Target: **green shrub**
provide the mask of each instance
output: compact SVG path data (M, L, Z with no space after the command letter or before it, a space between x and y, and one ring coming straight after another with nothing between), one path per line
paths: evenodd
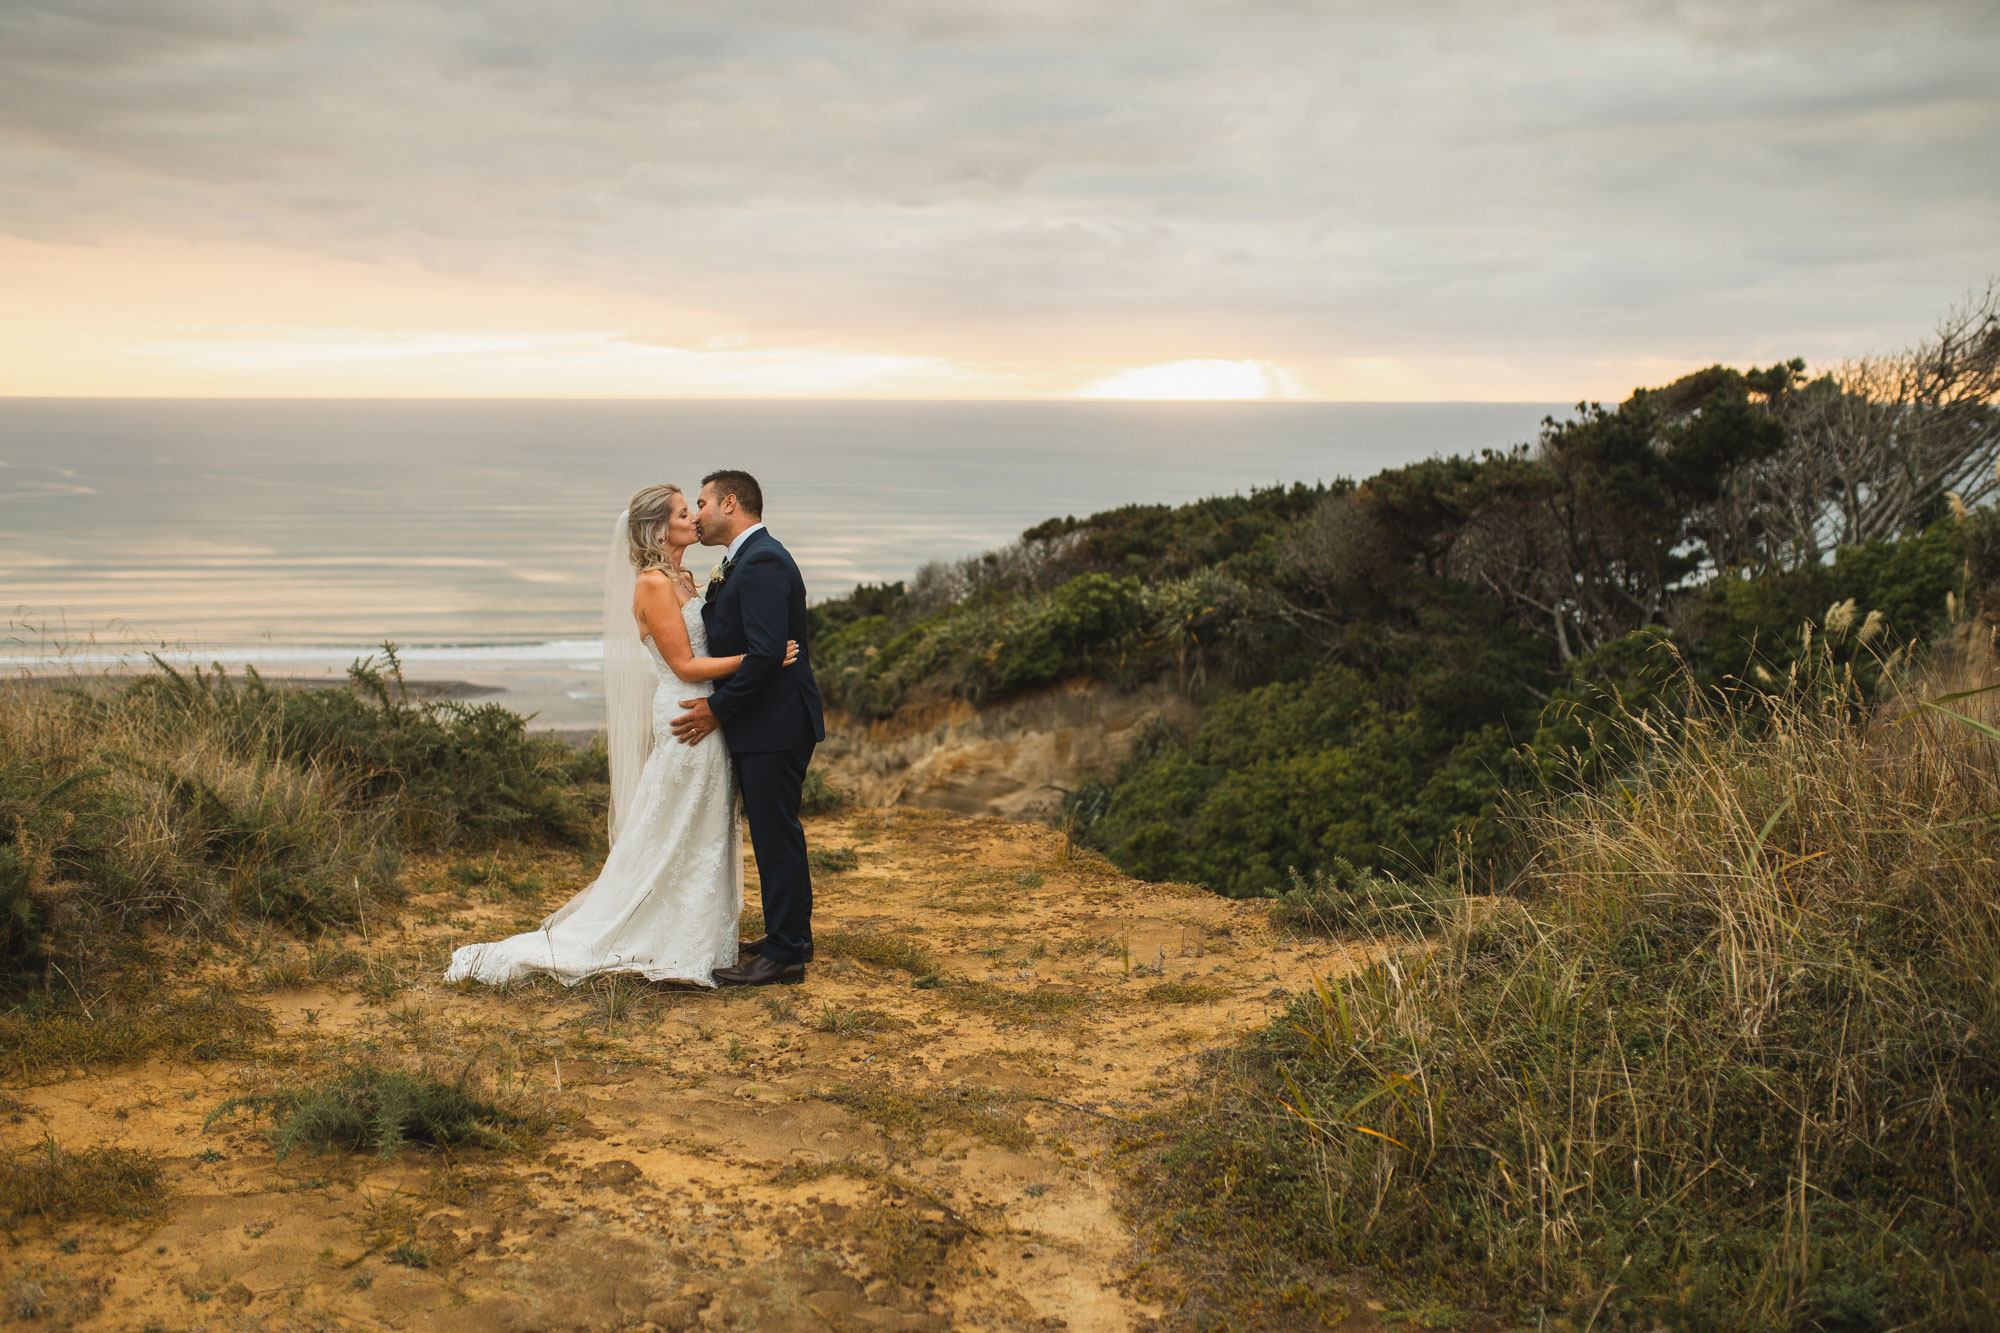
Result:
M858 869L859 857L852 849L841 848L835 849L811 848L808 855L809 868L814 872L832 874Z
M1905 539L1836 550L1831 561L1752 579L1735 570L1717 578L1693 596L1678 615L1690 660L1706 684L1717 685L1736 680L1773 685L1788 678L1807 653L1809 631L1819 649L1833 651L1837 663L1851 665L1868 691L1882 683L1884 659L1914 644L1927 644L1948 624L1947 595L1962 608L1979 589L1968 581L1968 545L1976 545L1995 521L1989 508L1962 522L1948 517ZM1841 632L1827 633L1828 610L1853 600L1853 624Z
M1104 851L1121 869L1144 878L1195 882L1232 897L1272 896L1287 884L1287 867L1344 859L1359 865L1431 866L1441 849L1461 834L1489 854L1498 833L1488 818L1500 794L1511 751L1505 731L1496 724L1469 731L1452 727L1427 709L1385 707L1379 682L1352 668L1331 667L1302 682L1277 684L1214 699L1191 740L1161 731L1140 746L1108 787L1082 787L1069 800L1081 840Z
M1021 604L1017 614L1004 624L988 655L988 666L980 681L982 694L997 696L1053 682L1069 672L1094 666L1101 668L1116 658L1120 646L1144 624L1147 606L1138 580L1091 573L1067 581L1046 596Z
M450 1083L429 1075L356 1064L334 1078L302 1088L232 1098L217 1106L205 1120L204 1127L241 1110L273 1121L267 1135L281 1161L296 1147L315 1154L334 1149L357 1151L370 1149L387 1158L409 1143L437 1147L481 1146L512 1147L516 1142L506 1131L518 1131L528 1124L525 1116L475 1096L468 1086L469 1071Z
M1402 880L1359 868L1337 857L1327 866L1315 869L1309 879L1288 868L1289 888L1279 895L1270 912L1275 925L1339 936L1410 938L1430 934L1451 920L1460 896L1429 878Z
M812 816L834 812L848 805L852 799L848 793L829 782L820 769L808 767L802 789L800 811L802 815Z

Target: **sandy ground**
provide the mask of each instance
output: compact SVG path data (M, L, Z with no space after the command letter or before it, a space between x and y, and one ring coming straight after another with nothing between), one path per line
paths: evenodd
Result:
M452 946L528 927L590 876L587 860L521 850L477 863L489 882L467 885L442 862L409 867L415 894L400 919L344 941L369 967L326 984L306 975L306 946L280 936L217 958L270 1011L279 1035L257 1060L86 1070L10 1093L0 1137L17 1152L51 1134L68 1149L111 1143L161 1154L172 1191L165 1209L140 1221L18 1226L4 1255L7 1322L32 1286L39 1328L262 1330L321 1328L906 1330L1059 1328L1124 1332L1153 1326L1160 1280L1118 1209L1117 1147L1148 1132L1130 1122L1184 1094L1198 1054L1269 1020L1289 993L1358 961L1333 944L1273 937L1260 910L1183 887L1134 883L1045 828L927 811L861 810L812 822L814 847L855 852L856 869L818 876L818 959L803 986L716 993L640 985L449 987L436 980ZM487 1089L552 1113L557 1126L521 1150L294 1155L282 1162L252 1121L202 1122L226 1097L294 1084L355 1058L476 1072ZM881 960L911 941L929 950L943 972L932 981Z

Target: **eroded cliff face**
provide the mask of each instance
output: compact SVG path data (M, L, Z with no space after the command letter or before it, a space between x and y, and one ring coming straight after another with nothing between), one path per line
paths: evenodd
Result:
M1168 681L1124 691L1083 679L982 708L960 699L908 706L889 718L867 723L837 712L828 716L828 738L814 757L829 779L866 805L935 808L1021 820L1047 820L1059 810L1064 794L1087 775L1115 770L1156 717L1190 728L1197 717L1194 705Z

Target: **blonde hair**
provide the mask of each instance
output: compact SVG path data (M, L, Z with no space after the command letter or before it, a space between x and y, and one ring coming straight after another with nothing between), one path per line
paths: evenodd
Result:
M664 543L665 528L676 499L683 496L681 488L672 484L649 485L634 493L627 506L627 542L630 561L639 573L657 569L676 576L684 572Z

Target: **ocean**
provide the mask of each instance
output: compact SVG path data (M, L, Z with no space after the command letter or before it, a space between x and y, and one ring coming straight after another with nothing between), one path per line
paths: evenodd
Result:
M703 472L727 465L756 473L766 491L766 523L796 556L815 599L1004 544L1041 519L1134 503L1179 502L1271 484L1356 477L1425 457L1531 441L1552 404L1056 403L633 401L73 400L0 399L0 605L12 622L0 654L14 669L93 668L141 660L145 651L305 677L333 673L387 639L402 645L411 674L465 681L554 727L588 726L595 717L601 574L614 518L638 485L669 480L694 490ZM705 571L717 553L697 548L687 563Z

